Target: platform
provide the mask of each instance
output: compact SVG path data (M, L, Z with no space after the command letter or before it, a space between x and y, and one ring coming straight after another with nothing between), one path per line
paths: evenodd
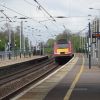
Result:
M88 58L87 58L81 54L77 54L72 60L50 75L40 82L31 87L27 90L22 93L11 100L100 100L100 69L94 61L93 59L92 62L92 67L90 70L88 67Z
M15 58L13 57L12 59L8 59L0 60L0 67L1 67L14 64L23 62L31 60L38 59L46 56L41 56L37 55L39 56L35 56L27 57L29 56L25 57L20 57L22 58L19 57Z

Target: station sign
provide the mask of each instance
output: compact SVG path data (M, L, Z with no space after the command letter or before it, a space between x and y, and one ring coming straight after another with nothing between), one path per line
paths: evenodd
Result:
M96 32L98 33L94 32L92 35L92 38L98 38L99 37L100 39L100 32Z

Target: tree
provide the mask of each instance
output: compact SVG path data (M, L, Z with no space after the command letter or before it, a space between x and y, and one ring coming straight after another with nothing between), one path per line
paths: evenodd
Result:
M49 38L45 45L44 48L45 46L44 51L44 52L48 54L52 54L53 52L53 48L55 40L51 38L50 40Z
M7 43L7 37L8 39L6 32L0 32L0 51L4 51L5 49L5 43Z
M71 35L71 31L67 29L62 32L64 33L59 33L61 34L57 35L56 40L63 39L71 40L70 39Z
M16 31L13 31L11 28L10 24L6 23L5 25L4 23L4 29L6 30L1 31L0 34L0 52L2 49L2 51L6 50L4 49L7 48L9 40L9 29L11 33L11 43L12 49L19 49L20 45L20 30L19 26L16 27ZM5 48L5 46L6 46L6 47Z
M54 43L55 40L53 39L48 39L47 43L45 44L49 47L53 47Z
M17 26L16 29L15 33L18 33L16 34L20 35L20 26Z

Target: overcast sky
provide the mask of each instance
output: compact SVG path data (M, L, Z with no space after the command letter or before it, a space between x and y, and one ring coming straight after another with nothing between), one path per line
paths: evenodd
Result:
M64 29L63 25L68 29L69 29L74 33L79 31L85 28L88 24L89 20L88 20L89 18L92 20L95 16L99 16L99 11L97 10L90 10L89 8L91 7L96 9L100 9L100 0L36 0L53 16L56 20L56 22L50 21L52 20L41 22L41 24L38 23L38 21L42 21L45 20L50 19L48 15L42 10L40 10L38 6L34 1L35 0L0 0L0 4L1 4L18 12L28 17L34 18L32 20L26 19L28 20L27 24L36 29L38 29L38 33L35 29L33 35L36 36L35 34L42 34L42 39L46 38L47 39L49 37L59 33L63 31ZM3 9L6 14L10 17L18 16L19 17L24 17L11 11L4 7L0 6L0 9ZM57 16L65 16L69 18L67 18L59 19L55 18ZM91 14L93 16L91 19L91 17L86 17ZM29 29L24 31L27 33L29 30ZM1 16L3 16L2 13ZM30 3L32 4L29 4ZM26 26L26 23L25 24Z

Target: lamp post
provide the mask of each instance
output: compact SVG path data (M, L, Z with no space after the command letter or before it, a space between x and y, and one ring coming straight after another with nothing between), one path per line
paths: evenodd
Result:
M20 34L20 57L21 59L22 47L22 40L23 28L23 21L21 21Z

